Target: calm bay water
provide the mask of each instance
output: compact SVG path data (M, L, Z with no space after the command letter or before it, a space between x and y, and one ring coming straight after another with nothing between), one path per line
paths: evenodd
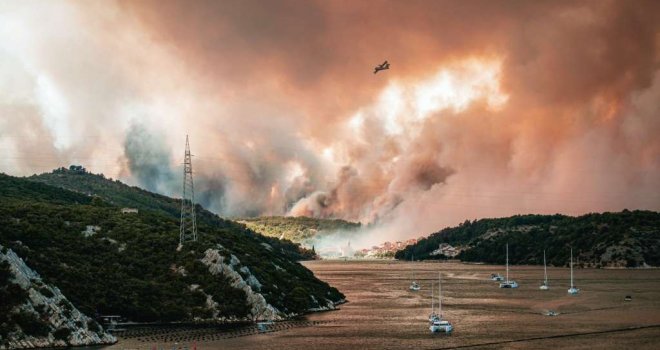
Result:
M217 339L207 333L189 335L186 339L177 341L160 338L124 339L107 349L197 348L202 349L430 349L452 348L517 349L556 349L631 348L660 349L660 269L623 270L580 269L575 271L576 285L583 290L576 296L567 295L569 270L564 268L548 268L551 290L542 292L538 288L543 277L543 268L536 266L512 266L510 274L521 286L517 289L501 289L490 278L491 273L504 273L504 266L475 265L458 263L374 261L314 261L303 263L321 279L340 289L349 300L338 311L310 314L304 320L279 327L275 332L263 334L247 332L230 339ZM427 321L431 305L430 284L437 281L438 271L443 275L443 309L445 317L454 324L455 330L451 335L429 334ZM408 291L413 272L423 288L418 292ZM560 316L550 317L542 314L549 309L559 312ZM624 295L632 295L632 302L624 302Z

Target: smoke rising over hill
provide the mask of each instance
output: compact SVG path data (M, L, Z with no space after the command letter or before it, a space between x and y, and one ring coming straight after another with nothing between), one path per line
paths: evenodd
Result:
M0 113L0 146L9 156L0 161L0 171L25 175L73 163L170 195L178 195L185 134L190 134L198 200L224 216L307 215L375 223L374 234L394 238L415 237L469 219L525 213L580 213L628 208L660 210L660 27L660 4L652 1L565 2L561 1L412 1L400 2L254 1L26 2L0 5ZM388 58L391 70L372 75L372 67Z

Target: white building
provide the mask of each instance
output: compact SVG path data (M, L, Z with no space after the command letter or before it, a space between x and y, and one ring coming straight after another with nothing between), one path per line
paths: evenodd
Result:
M460 252L460 249L458 249L452 246L447 243L440 243L439 248L430 253L431 256L440 255L440 254L444 255L448 257L453 257L457 256Z

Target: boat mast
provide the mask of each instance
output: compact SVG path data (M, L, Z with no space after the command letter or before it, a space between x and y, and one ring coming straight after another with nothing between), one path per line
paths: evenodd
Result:
M547 271L546 258L545 249L544 252L544 273L545 285L547 285Z
M441 274L439 271L439 316L442 317L442 305L441 288Z
M506 245L506 280L508 283L509 279L509 274L508 257L508 242Z
M412 281L415 281L414 269L414 265L413 267L412 274ZM414 262L414 254L412 254L411 257L411 262Z
M432 294L432 310L431 315L433 315L435 310L434 307L434 284L432 281L432 286L431 290Z
M571 249L570 265L571 279L571 288L575 287L574 286L573 275L573 268L572 251L572 247Z

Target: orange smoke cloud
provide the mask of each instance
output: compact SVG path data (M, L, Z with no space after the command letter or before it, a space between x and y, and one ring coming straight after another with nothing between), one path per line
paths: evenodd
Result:
M0 161L1 171L25 174L78 161L97 171L176 196L184 133L190 133L200 201L223 215L306 215L375 222L375 233L395 237L415 236L469 219L525 213L577 213L638 208L660 210L660 43L660 4L652 1L565 2L561 1L372 1L365 3L342 1L232 1L125 1L97 3L27 3L0 14L0 50L10 53L0 65L2 91L14 91L12 97L4 94L0 109L8 118L0 121L0 145L17 156ZM371 67L388 58L392 69L374 75ZM45 21L43 6L55 8Z

